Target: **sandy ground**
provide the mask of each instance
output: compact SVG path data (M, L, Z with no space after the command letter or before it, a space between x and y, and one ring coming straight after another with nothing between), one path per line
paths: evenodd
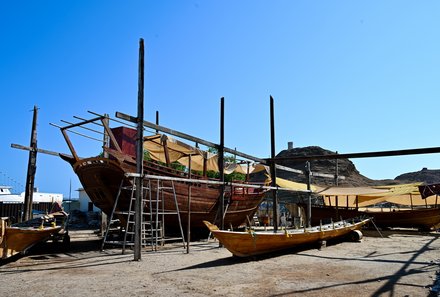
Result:
M59 246L49 242L40 246L26 256L0 266L0 296L179 296L437 296L431 288L439 283L440 259L440 233L398 232L384 232L382 239L376 231L368 231L361 242L344 242L328 246L320 250L315 248L294 250L284 253L249 259L235 258L215 241L192 243L189 255L182 245L166 247L155 252L144 250L141 261L133 261L133 254L130 250L123 256L120 249L107 249L103 252L99 251L100 244L98 236L71 231L72 238L71 249L64 253Z

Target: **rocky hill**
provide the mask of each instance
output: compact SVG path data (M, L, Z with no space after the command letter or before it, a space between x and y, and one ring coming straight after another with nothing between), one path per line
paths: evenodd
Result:
M430 170L425 168L418 172L407 173L400 175L394 179L384 180L373 180L361 174L350 160L342 158L343 159L315 160L310 162L312 172L336 175L336 165L338 169L338 175L345 178L338 181L339 186L363 186L386 185L399 184L413 182L440 183L440 170ZM281 151L276 157L287 157L335 154L334 152L324 149L318 146L308 146L310 147L295 148ZM306 177L302 174L297 174L281 170L277 170L277 176L283 178L300 182L306 183ZM305 170L306 162L302 161L283 160L277 163L282 165L300 170ZM319 185L335 185L335 179L319 177L313 177L312 183Z
M430 169L424 168L420 171L416 172L405 173L398 176L394 179L401 181L406 182L424 182L428 184L435 184L440 183L440 170L436 169Z

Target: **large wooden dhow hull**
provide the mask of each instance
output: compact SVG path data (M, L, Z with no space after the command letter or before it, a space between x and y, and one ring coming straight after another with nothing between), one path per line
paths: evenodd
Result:
M202 220L220 221L220 186L195 182L191 183L191 190L189 190L189 183L174 181L172 186L172 181L164 180L159 182L163 190L157 192L158 180L151 179L144 181L144 189L151 189L145 191L146 200L144 204L144 212L150 213L150 207L155 207L155 199L159 196L161 200L160 207L167 213L175 213L178 207L183 228L188 225L188 199L190 198L189 208L190 212L190 226L193 231L207 231ZM110 215L115 204L121 184L125 190L120 191L116 212L127 212L132 194L132 181L124 174L136 172L135 163L105 158L88 158L75 162L69 160L83 187L93 203L105 213ZM225 190L226 206L224 221L225 226L235 228L245 223L248 217L252 217L263 198L265 190L257 188L235 187L227 186ZM148 162L144 162L144 174L170 177L185 178L182 172L161 165ZM165 215L164 220L168 230L178 230L179 224L177 215ZM120 220L125 223L125 215L119 215ZM174 198L174 191L176 195L177 207ZM192 175L193 179L202 177ZM148 201L152 199L152 206Z
M254 256L283 250L300 246L343 237L362 228L369 220L365 219L360 221L351 223L347 221L342 221L317 227L302 229L291 229L281 230L276 233L272 231L255 231L251 230L246 232L242 232L219 230L217 226L205 221L205 224L215 237L235 256L242 257ZM359 233L354 234L359 236Z
M374 223L376 226L385 228L390 227L415 228L426 230L440 227L440 208L423 208L405 209L375 208L363 209L347 208L341 207L339 208L327 206L317 206L312 208L312 224L318 224L321 222L325 222L331 219L334 220L338 220L353 217L363 216L372 218Z

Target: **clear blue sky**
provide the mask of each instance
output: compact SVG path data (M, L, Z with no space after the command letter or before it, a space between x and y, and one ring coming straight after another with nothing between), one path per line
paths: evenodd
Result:
M437 133L440 107L440 4L436 1L99 1L2 1L0 5L0 95L2 99L0 183L25 184L28 153L10 147L11 143L29 145L33 106L38 105L38 148L67 153L68 149L59 130L49 125L63 120L74 121L73 116L90 117L87 110L114 115L116 110L136 116L138 47L140 38L145 39L146 53L145 118L154 122L155 112L159 111L162 125L214 142L219 141L219 115L220 97L225 96L225 145L259 157L270 157L269 95L275 98L276 152L287 148L287 142L292 140L296 147L315 145L342 153L402 149L440 146ZM440 169L440 154L353 160L359 171L368 177L376 179L393 178L402 173L420 170L424 167ZM40 191L68 194L70 180L74 191L81 186L69 165L56 157L38 154L36 184ZM80 156L96 155L99 151L99 142L81 147Z

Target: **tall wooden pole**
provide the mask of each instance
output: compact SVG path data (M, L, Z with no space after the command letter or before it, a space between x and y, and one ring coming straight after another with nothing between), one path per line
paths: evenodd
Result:
M274 101L272 96L270 96L270 120L271 142L271 160L270 164L271 180L271 184L272 188L277 186L276 181L276 175L275 152L275 136L274 113ZM275 189L272 190L273 206L273 218L274 232L277 232L278 226L278 211L277 190Z
M191 219L191 197L192 183L188 183L188 197L187 206L188 210L187 217L187 253L191 252L190 251L191 231L190 233L191 227L190 223ZM188 155L189 159L188 174L188 178L191 179L191 173L192 169L191 164L192 160L191 158L191 154Z
M307 190L309 191L308 195L307 210L307 226L310 227L311 227L311 186L311 170L310 163L308 160L306 163L306 168L307 186Z
M219 180L224 183L224 97L221 97L220 118L220 143L218 151L218 161L219 173L220 175ZM225 187L223 183L221 186L220 201L221 212L220 210L221 218L221 230L224 230L224 193Z
M159 111L156 111L156 124L158 127L159 123ZM157 130L156 128L156 134L160 133L159 132L158 128Z
M109 154L107 150L105 149L104 148L109 148L110 146L110 138L107 129L104 128L103 134L103 157L105 158L109 158ZM107 214L101 211L101 226L100 231L101 235L104 235L108 225L108 219ZM104 117L103 121L105 122L105 126L109 127L109 115L104 113ZM70 201L69 206L71 203Z
M143 178L143 138L144 104L144 41L141 37L139 44L139 55L138 90L138 104L137 127L136 150L136 167L137 175L135 184L136 186L135 190L136 196L135 213L135 233L134 256L135 261L141 261L141 241L142 214Z
M26 221L32 218L33 190L34 192L34 182L36 171L37 147L37 130L36 132L38 108L34 105L33 114L33 118L31 135L30 146L31 150L29 152L28 167L27 172L25 193L24 208L22 217L22 221Z
M335 164L335 185L338 186L339 184L339 174L338 159L334 160L336 161ZM336 150L336 154L338 153Z

